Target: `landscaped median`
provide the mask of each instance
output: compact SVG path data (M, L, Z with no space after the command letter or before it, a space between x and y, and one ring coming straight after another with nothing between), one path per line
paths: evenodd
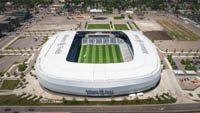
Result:
M122 14L119 16L114 16L113 18L116 20L120 19L124 19L126 17L124 16L126 15Z
M67 100L64 98L57 103L42 103L38 100L43 97L41 97L33 101L33 99L28 100L26 99L30 97L31 96L27 96L23 98L21 97L25 96L23 94L19 96L14 95L10 95L0 96L0 105L131 105L148 104L164 104L175 103L176 101L176 99L172 97L167 93L163 93L163 94L159 96L155 96L155 98L152 98L150 97L146 99L140 99L136 97L135 99L129 100L125 97L122 100L118 101L115 100L113 96L112 98L111 96L110 101L90 101L85 97L82 101L76 100L75 96L73 99L69 100ZM57 101L59 101L58 99Z

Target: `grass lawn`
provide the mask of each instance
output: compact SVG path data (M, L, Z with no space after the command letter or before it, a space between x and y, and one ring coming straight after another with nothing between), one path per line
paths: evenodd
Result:
M116 100L112 101L77 101L76 99L70 100L64 100L63 103L40 103L39 100L40 98L35 101L31 100L33 99L27 100L31 95L24 98L21 98L22 94L21 96L17 96L13 94L11 95L0 95L0 105L32 105L131 105L148 104L160 104L175 103L176 101L176 99L166 94L163 94L159 96L156 96L157 100L156 100L153 98L144 99L140 99L128 100L124 98L123 100L115 101ZM161 98L161 96L164 99L163 101ZM167 96L168 98L165 97Z
M18 80L3 80L3 83L0 89L1 90L11 90L15 89L15 88L20 81Z
M38 105L39 104L39 100L34 101L32 100L27 100L27 98L23 98L23 99L19 97L21 96L17 96L13 94L11 95L0 95L0 105Z
M110 29L110 25L108 24L88 24L88 28L86 29Z
M78 60L79 63L116 63L123 62L123 58L122 57L119 45L82 45L81 48Z
M114 24L115 30L129 30L128 26L125 24Z

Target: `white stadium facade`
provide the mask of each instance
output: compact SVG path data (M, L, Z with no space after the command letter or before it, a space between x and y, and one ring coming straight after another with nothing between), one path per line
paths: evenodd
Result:
M161 68L160 59L154 44L139 31L63 31L65 32L60 32L49 38L49 39L42 48L42 49L36 63L36 74L37 72L39 82L41 86L52 91L62 93L75 95L94 96L108 96L123 95L143 92L155 87L158 83L160 79ZM120 47L124 61L125 62L115 63L98 64L94 63L79 63L72 59L77 55L72 54L77 51L75 48L74 44L78 39L80 44L82 43L85 36L87 39L87 34L101 35L101 37L106 34L112 34L112 37L123 37L120 39L125 41L126 47L121 43ZM120 41L116 40L112 43L118 43ZM108 39L107 43L111 43ZM104 43L100 41L99 43ZM125 47L125 49L122 48Z

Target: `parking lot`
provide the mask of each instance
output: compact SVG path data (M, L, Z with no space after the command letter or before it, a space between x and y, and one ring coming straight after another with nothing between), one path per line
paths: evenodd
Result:
M38 37L37 35L38 39L37 42L32 35L32 37L24 36L26 37L20 37L22 38L19 37L15 42L8 46L8 48L17 49L26 49L35 48L33 49L39 48L43 41L45 37L46 36L42 36Z
M4 56L6 57L2 57L0 60L0 66L1 64L0 68L0 72L5 72L14 64L22 62L30 56Z

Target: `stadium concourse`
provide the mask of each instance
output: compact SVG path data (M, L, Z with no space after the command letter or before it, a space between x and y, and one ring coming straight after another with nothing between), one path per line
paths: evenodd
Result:
M39 82L43 87L56 92L70 94L75 95L98 96L109 96L129 94L142 92L150 89L156 86L160 79L161 68L159 56L153 43L148 39L140 32L132 31L66 31L64 32L60 32L51 37L49 41L44 45L37 60L36 67L36 73L38 74Z

